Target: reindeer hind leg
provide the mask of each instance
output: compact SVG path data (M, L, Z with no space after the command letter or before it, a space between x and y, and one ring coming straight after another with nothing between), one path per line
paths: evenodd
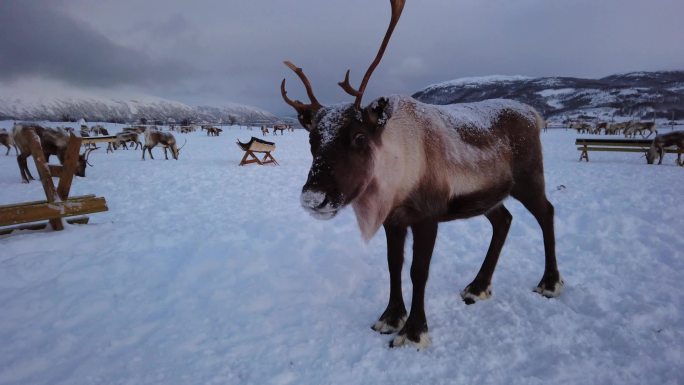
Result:
M546 297L555 297L560 295L564 283L558 270L555 249L554 214L554 207L547 199L545 194L543 174L527 175L516 180L516 184L511 192L511 196L520 201L535 218L542 229L545 254L545 267L543 277L535 289L536 292Z

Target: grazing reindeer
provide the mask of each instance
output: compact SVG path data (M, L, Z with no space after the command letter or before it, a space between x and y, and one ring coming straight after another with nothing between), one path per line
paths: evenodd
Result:
M481 269L461 295L466 304L490 297L492 276L513 217L502 203L509 196L516 198L533 214L542 229L545 249L545 271L535 291L547 297L559 296L563 283L557 268L554 231L554 208L546 198L540 132L544 122L533 108L511 100L498 100L442 106L423 104L408 96L380 97L362 109L361 100L370 77L381 58L404 5L404 0L392 0L392 18L378 53L357 90L349 84L349 70L339 86L355 98L354 103L328 107L322 106L315 97L310 83L301 69L289 62L284 63L296 73L305 86L311 104L291 100L287 95L284 78L281 84L281 94L286 103L296 110L300 123L308 130L313 162L300 197L302 207L318 219L331 219L345 206L352 205L363 237L367 240L383 225L386 233L390 288L388 306L372 328L381 333L398 333L389 346L412 345L425 348L430 342L424 307L425 288L439 222L485 215L493 227L492 239ZM409 226L413 235L413 259L410 276L413 282L413 299L408 319L400 286L404 244Z
M267 126L263 125L261 127L262 136L264 136L269 133L269 130Z
M680 151L684 151L684 131L672 131L674 132L656 135L646 155L647 164L653 164L657 155L659 158L659 166L661 164L665 153L664 148L671 146L676 146ZM684 166L684 162L682 162L679 156L677 162L679 166Z
M130 143L136 151L140 147L142 147L142 143L139 140L137 131L134 129L125 129L116 135L116 139L113 143L114 150L121 146L127 150L128 148L127 143L131 142Z
M19 153L17 159L23 183L29 183L29 181L34 179L28 168L27 159L31 154L30 143L30 135L36 134L40 140L46 163L51 155L56 155L62 165L67 152L66 151L69 135L65 130L60 129L48 128L37 125L28 125L18 124L13 127L13 135L16 145L19 149ZM76 168L74 172L75 176L85 177L86 164L92 166L88 161L90 153L96 149L92 148L79 155Z
M7 156L8 156L12 146L13 148L14 146L15 152L18 156L18 151L16 146L14 143L12 135L4 128L0 129L0 144L1 144L7 147L6 157Z
M223 130L220 128L211 126L206 128L207 132L207 136L219 136L220 134Z
M185 144L179 148L177 146L175 137L170 132L162 132L155 130L150 129L146 130L144 135L145 139L145 143L142 149L142 159L145 160L145 150L147 150L151 158L154 159L151 150L154 147L158 145L162 145L164 150L165 157L168 161L167 148L170 148L174 159L178 160L179 153Z

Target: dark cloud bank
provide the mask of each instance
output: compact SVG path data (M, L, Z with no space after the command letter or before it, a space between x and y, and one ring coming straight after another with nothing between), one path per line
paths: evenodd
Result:
M61 0L49 1L4 0L0 2L0 85L27 78L53 79L75 87L98 90L124 86L136 87L142 92L191 104L221 105L227 102L251 104L279 113L291 113L281 101L278 88L281 78L288 77L291 95L302 98L304 93L296 78L281 63L288 58L304 68L321 100L330 104L348 99L337 84L348 67L352 70L352 83L357 84L377 49L390 14L387 0L312 1L285 2L274 0L234 1L202 0L190 2L178 0L120 1ZM410 94L430 84L459 77L495 74L598 77L635 70L668 70L684 68L684 52L681 48L684 32L679 19L684 13L682 0L606 0L602 1L496 0L409 0L385 57L370 83L366 100L381 94L396 93Z

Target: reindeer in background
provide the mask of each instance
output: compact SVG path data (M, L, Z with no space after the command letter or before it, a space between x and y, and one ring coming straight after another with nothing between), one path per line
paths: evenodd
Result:
M12 147L14 147L15 151L15 152L18 156L18 151L16 146L14 143L12 135L4 128L0 128L0 144L5 146L7 149L6 156L8 156Z
M308 130L313 161L300 197L302 207L317 219L332 219L344 206L352 205L363 239L369 240L381 226L385 228L390 285L389 304L372 328L379 333L396 333L389 346L413 345L422 348L430 344L424 306L425 288L439 222L484 215L492 224L493 234L483 264L475 278L461 293L464 303L471 304L492 296L491 281L498 258L511 224L512 216L502 203L509 196L516 198L533 214L542 229L545 254L545 269L536 291L546 297L559 296L563 283L555 261L554 206L546 199L540 131L545 122L532 107L511 100L498 100L442 106L423 104L408 96L379 97L363 108L361 102L371 75L381 59L404 6L405 0L391 0L392 14L390 23L377 55L366 72L358 89L351 87L348 70L340 86L355 99L353 103L328 107L319 103L303 70L285 61L303 82L310 104L288 98L284 78L281 84L281 94L286 103L295 109L300 123ZM401 286L404 244L409 227L413 235L413 260L410 273L413 284L413 297L410 312L407 317Z
M160 145L163 147L166 161L167 159L168 161L167 148L171 148L172 156L176 161L181 150L187 141L179 148L177 146L175 137L169 132L163 132L152 129L149 129L144 132L145 143L142 149L142 159L145 160L145 150L147 150L151 158L154 159L151 150L154 146Z

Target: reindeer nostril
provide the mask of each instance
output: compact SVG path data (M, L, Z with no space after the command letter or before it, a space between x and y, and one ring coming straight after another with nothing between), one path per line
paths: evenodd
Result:
M318 209L327 202L327 197L325 193L320 191L308 190L304 190L300 196L300 200L303 207L311 209Z

